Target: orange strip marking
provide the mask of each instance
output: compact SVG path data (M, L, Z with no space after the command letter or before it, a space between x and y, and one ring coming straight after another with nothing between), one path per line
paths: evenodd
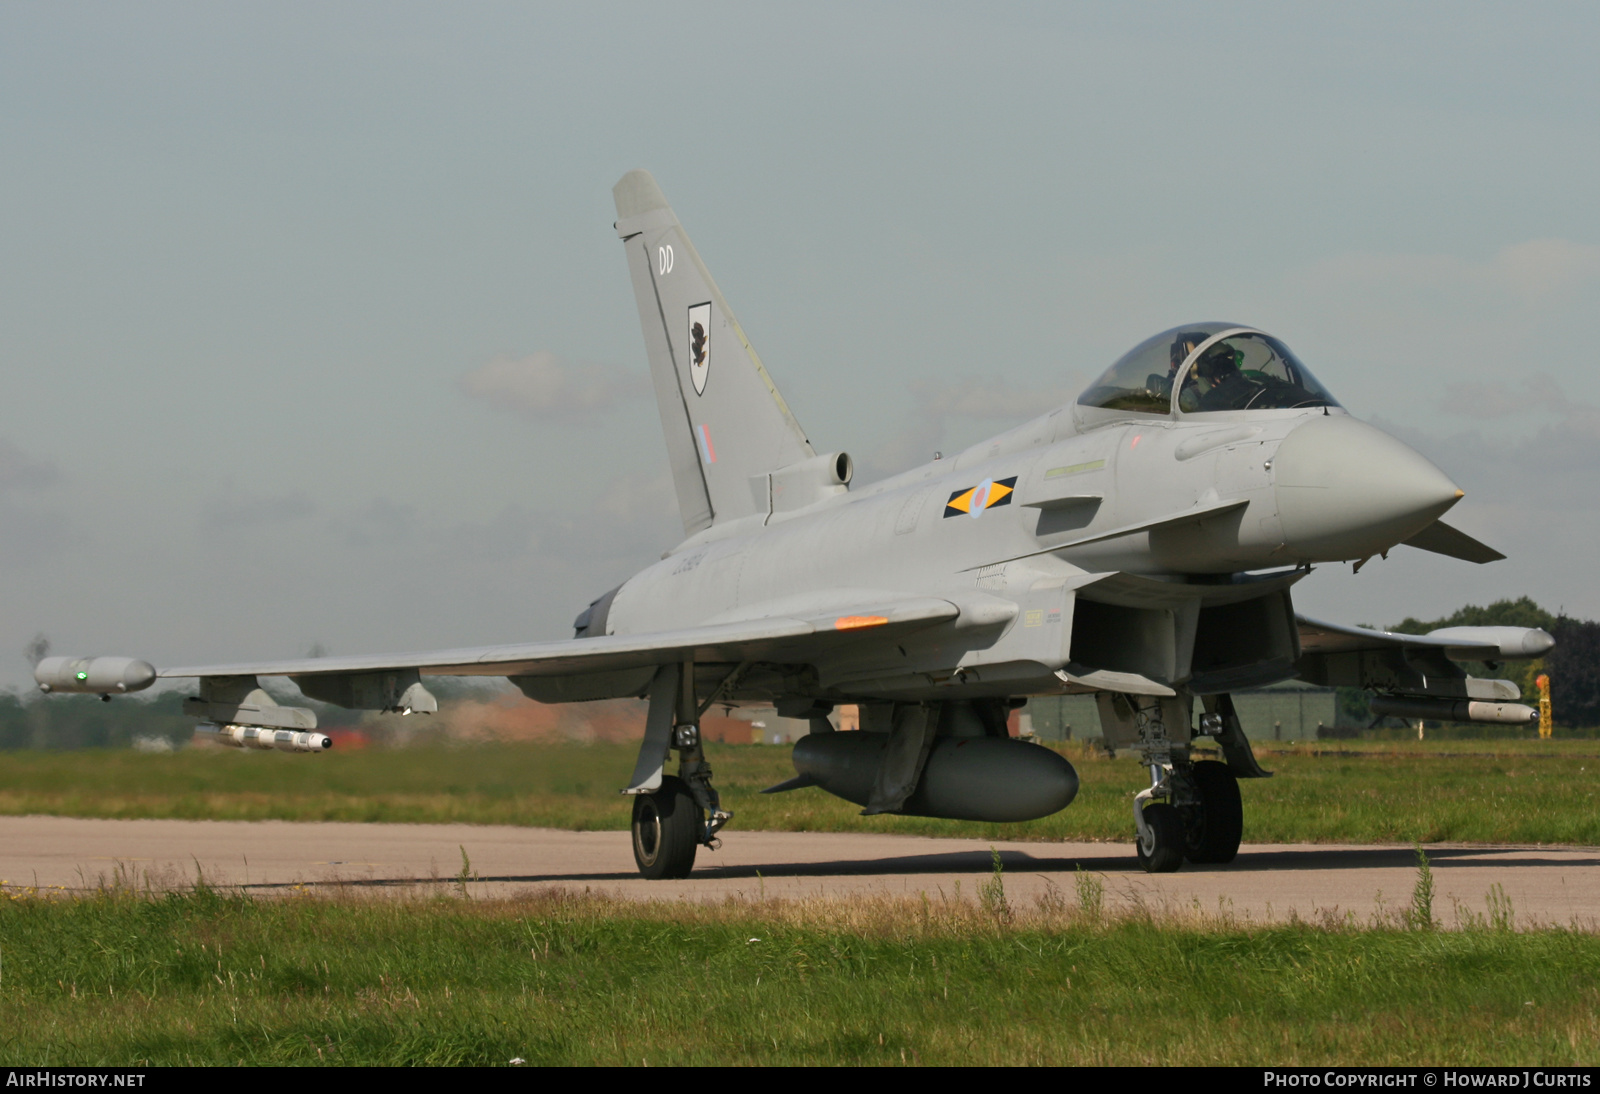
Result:
M839 630L846 630L883 625L888 622L887 618L882 616L844 616L837 619L834 626Z

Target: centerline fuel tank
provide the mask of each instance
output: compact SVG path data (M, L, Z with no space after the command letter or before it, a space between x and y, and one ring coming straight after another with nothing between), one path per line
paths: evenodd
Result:
M898 812L904 815L998 822L1024 821L1048 816L1067 806L1075 797L1080 780L1068 760L1045 747L1017 740L994 737L940 737L934 742L916 789ZM828 792L859 805L866 806L891 735L868 732L815 733L801 738L794 747L793 760L797 772Z

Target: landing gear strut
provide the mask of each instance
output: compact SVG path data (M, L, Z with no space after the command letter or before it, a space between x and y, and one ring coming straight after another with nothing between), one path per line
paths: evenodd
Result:
M1151 786L1135 795L1133 808L1137 834L1137 853L1140 864L1149 873L1173 872L1181 866L1185 852L1185 825L1172 799L1182 797L1180 788L1186 780L1175 770L1172 742L1168 736L1159 702L1135 703L1134 712L1142 761L1150 773Z
M623 793L634 795L632 827L634 857L642 876L652 879L683 878L691 872L699 845L715 850L720 844L717 834L733 815L722 808L702 746L694 686L693 663L661 667L651 685L646 731L631 784ZM665 776L662 771L670 750L677 750L679 762L678 776Z
M679 778L687 787L703 816L697 842L715 851L721 845L716 833L732 818L732 813L721 809L719 796L712 782L712 769L705 757L698 725L692 724L681 724L673 728L673 743L679 754Z

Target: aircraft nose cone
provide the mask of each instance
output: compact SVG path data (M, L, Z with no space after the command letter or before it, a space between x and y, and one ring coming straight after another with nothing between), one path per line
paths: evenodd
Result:
M1462 492L1442 471L1414 450L1380 430L1342 415L1312 417L1289 433L1273 457L1273 476L1284 541L1297 558L1306 561L1333 561L1362 558L1385 551L1432 524L1462 496Z

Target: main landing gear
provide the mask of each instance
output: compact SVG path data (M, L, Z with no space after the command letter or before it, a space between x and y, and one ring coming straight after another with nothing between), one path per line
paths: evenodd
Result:
M633 795L632 830L634 858L642 876L655 880L687 877L692 870L699 845L714 850L721 845L716 833L732 818L732 813L721 808L719 795L712 783L712 770L705 758L698 722L701 711L696 706L692 663L661 667L650 688L650 711L632 784L623 792ZM663 775L669 749L678 751L678 776Z
M683 878L691 873L699 845L715 850L721 845L716 833L732 818L732 813L722 809L717 792L711 781L712 769L705 760L697 725L674 726L674 744L680 756L679 776L664 776L657 791L635 796L632 824L634 858L642 876L653 880Z
M1242 837L1243 813L1237 778L1227 764L1214 761L1191 761L1188 744L1175 744L1168 736L1158 702L1134 707L1141 757L1150 774L1151 787L1136 794L1133 807L1137 833L1137 857L1147 873L1175 872L1186 859L1193 864L1225 864L1235 859ZM1202 721L1202 733L1216 733L1224 727L1221 717L1208 714Z

